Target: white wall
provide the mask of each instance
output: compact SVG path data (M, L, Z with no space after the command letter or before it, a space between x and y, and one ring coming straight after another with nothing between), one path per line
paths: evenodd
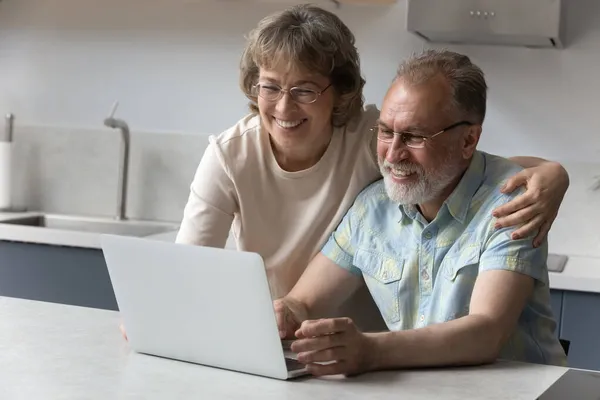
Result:
M134 130L156 131L217 132L227 128L246 112L246 102L238 88L237 68L245 34L262 16L283 6L275 4L258 4L250 0L5 0L0 3L0 112L14 112L20 122L68 126L99 127L115 98L121 102L117 115L126 119ZM466 46L453 48L471 56L486 72L490 87L489 114L480 148L504 155L529 154L561 160L600 162L600 76L600 0L566 0L570 2L568 20L569 47L563 51L516 48ZM399 60L426 45L422 41L404 31L405 0L392 7L344 6L337 12L356 34L367 83L365 95L368 101L379 104Z

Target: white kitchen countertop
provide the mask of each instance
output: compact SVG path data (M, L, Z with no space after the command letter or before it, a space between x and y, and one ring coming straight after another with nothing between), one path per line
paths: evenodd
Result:
M288 382L133 353L118 329L120 318L118 312L0 297L0 319L6 323L0 324L0 398L9 400L32 399L209 399L291 399L399 399L492 399L533 400L566 372L567 368L522 363L502 362L482 367L382 372L366 374L354 378L334 377L322 378L306 377Z
M45 214L38 212L0 212L0 240L23 242L82 248L101 249L100 238L100 234L92 232L85 232L62 229L56 229L14 224L3 224L1 223L12 219L16 219L40 216ZM164 229L169 229L163 233L156 234L159 239L163 235L171 235L176 234L178 227L178 223L174 223L154 221L126 220L117 222L124 225L146 223L164 225ZM98 218L84 216L80 218L109 222L116 222L116 221L109 218Z
M551 289L564 290L580 291L587 292L600 293L600 258L592 257L574 256L570 256L564 269L561 273L549 272L550 284Z
M33 212L15 213L0 213L0 240L4 240L86 248L101 249L99 234L28 226L1 224L5 219L17 218L40 215L40 213ZM550 272L550 288L560 290L568 290L600 293L600 257L584 256L570 256L562 273ZM150 235L146 237L155 240L174 242L177 234L177 230ZM234 237L230 235L225 248L236 249Z

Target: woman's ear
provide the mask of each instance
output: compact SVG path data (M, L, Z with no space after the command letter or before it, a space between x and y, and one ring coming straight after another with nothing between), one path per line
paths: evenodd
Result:
M470 159L474 153L476 149L482 130L482 125L471 125L468 129L464 136L463 148L462 151L464 159Z

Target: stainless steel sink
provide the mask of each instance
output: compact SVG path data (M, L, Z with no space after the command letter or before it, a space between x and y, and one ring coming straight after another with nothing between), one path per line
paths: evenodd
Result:
M39 215L10 219L1 222L7 224L64 230L102 234L112 234L128 236L137 236L141 237L161 233L173 231L178 229L178 225L169 223L151 221L131 220L114 220L107 218L99 218L80 216L76 216L53 214L41 214Z

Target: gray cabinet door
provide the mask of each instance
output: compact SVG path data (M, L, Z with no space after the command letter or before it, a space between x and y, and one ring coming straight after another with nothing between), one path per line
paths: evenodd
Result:
M0 241L0 296L14 297L95 308L114 310L118 309L105 261L101 250L77 248L5 241Z
M600 294L580 292L565 291L563 297L563 303L561 331L561 337L571 341L568 359L570 367L596 370L600 370Z

